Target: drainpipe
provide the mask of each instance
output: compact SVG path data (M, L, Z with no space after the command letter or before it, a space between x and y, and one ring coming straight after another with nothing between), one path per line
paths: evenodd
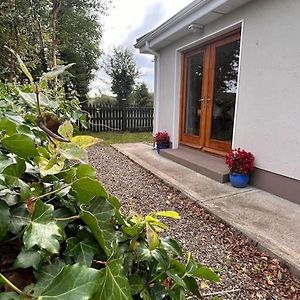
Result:
M155 73L154 92L154 116L153 137L155 133L159 131L159 113L160 107L159 109L160 89L160 55L150 47L150 42L146 40L145 46L145 50L149 53L155 56Z

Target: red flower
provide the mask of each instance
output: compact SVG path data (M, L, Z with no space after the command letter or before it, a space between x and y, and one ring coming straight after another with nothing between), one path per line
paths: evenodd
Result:
M158 145L159 144L169 145L170 139L170 138L167 132L165 131L160 131L155 134L155 141Z
M251 152L247 152L239 148L233 150L227 155L226 156L225 160L227 165L228 165L229 170L234 173L244 174L248 174L248 173L253 171L254 169L254 162L255 158Z

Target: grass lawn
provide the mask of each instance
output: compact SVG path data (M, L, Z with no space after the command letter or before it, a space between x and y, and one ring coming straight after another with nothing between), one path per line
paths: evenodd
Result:
M152 143L153 139L152 134L152 132L137 132L133 133L129 132L101 132L97 133L93 132L84 132L84 134L93 136L103 140L102 144L107 145L109 145L119 143L128 143L141 142L145 142Z

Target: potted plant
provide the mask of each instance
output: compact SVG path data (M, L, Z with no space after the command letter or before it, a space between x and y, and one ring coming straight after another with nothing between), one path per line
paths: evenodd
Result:
M230 181L233 187L242 188L247 186L250 178L249 173L253 171L254 169L254 162L255 158L251 152L248 152L239 148L231 151L226 157L226 164L227 164L230 171L229 176Z
M158 153L160 153L160 149L164 149L169 148L170 138L167 132L165 131L160 131L155 134L155 136L156 148Z

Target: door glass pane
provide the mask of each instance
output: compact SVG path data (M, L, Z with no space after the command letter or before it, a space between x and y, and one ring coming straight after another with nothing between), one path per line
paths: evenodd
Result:
M185 134L199 136L200 118L200 111L199 111L202 88L203 68L203 51L189 57L187 61L187 93L186 97L185 120Z
M231 43L216 48L215 72L214 85L213 107L212 118L212 125L211 138L223 141L232 141L234 116L235 108L237 85L239 62L240 41L238 40Z

